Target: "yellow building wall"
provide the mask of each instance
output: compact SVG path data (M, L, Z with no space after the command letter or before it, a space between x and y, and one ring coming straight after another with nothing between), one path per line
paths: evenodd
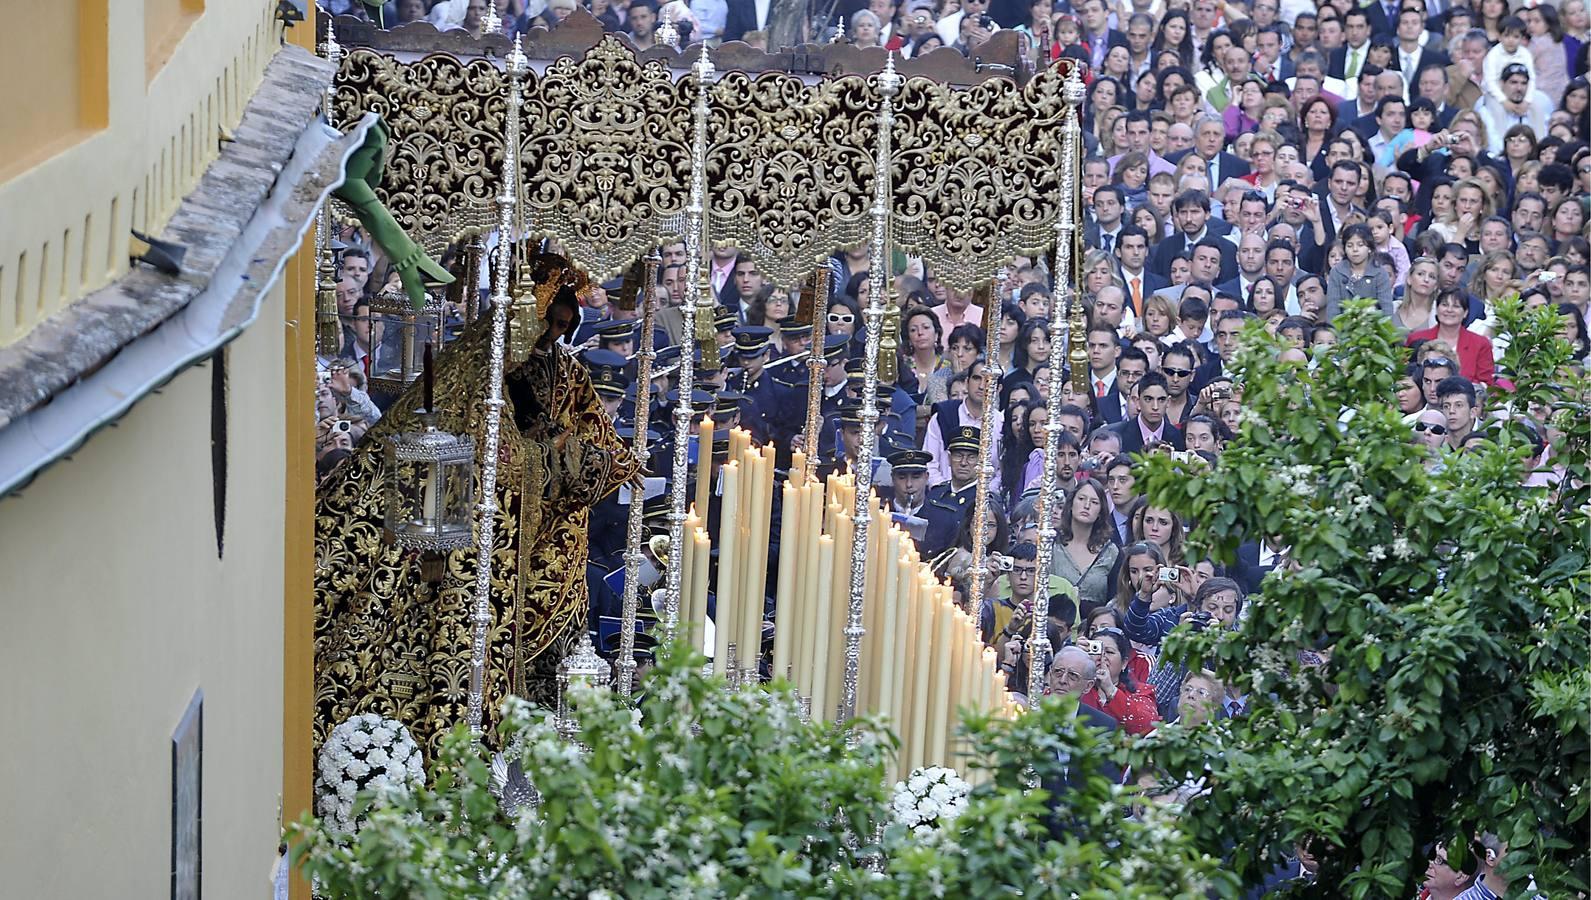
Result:
M45 318L126 271L130 229L156 233L217 154L218 126L233 127L280 43L274 0L3 0L0 9L0 123L0 192L0 348L17 341Z
M267 897L278 832L278 802L283 783L284 468L285 286L279 285L266 298L259 320L229 347L229 465L225 557L218 561L214 529L211 452L211 371L208 365L185 370L68 458L46 469L21 493L0 502L0 714L6 745L0 783L5 812L0 818L0 896L23 898L165 897L170 895L171 736L196 688L204 690L202 835L204 895L219 898Z

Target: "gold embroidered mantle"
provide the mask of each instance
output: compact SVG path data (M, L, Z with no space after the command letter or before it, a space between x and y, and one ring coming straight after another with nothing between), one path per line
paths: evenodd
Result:
M316 514L316 747L337 723L358 713L373 712L403 721L425 749L435 752L439 736L467 718L476 551L472 548L448 554L441 584L423 582L417 557L382 541L382 488L386 474L381 448L389 434L417 428L418 384L397 401L357 451L322 484ZM587 526L590 506L640 470L604 415L583 366L561 350L552 357L535 357L508 374L505 385L485 692L486 734L492 731L498 706L509 690L543 704L554 701L554 667L587 618ZM436 425L443 430L472 434L482 447L490 323L483 319L438 358L435 396L442 402ZM568 434L560 447L553 435Z

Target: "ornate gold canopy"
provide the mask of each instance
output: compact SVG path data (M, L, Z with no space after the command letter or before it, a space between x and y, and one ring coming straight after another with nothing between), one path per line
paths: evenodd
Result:
M654 51L639 57L624 41L606 34L587 50L555 58L526 80L520 190L530 233L557 238L564 252L597 280L622 272L657 244L682 235L689 189L690 121L697 85ZM1012 255L1040 255L1053 244L1058 205L1062 70L1052 67L1024 80L986 76L969 86L955 86L921 75L908 78L895 102L891 242L901 252L920 256L950 286L970 290ZM734 72L714 82L707 174L708 233L715 244L733 244L753 257L774 283L795 285L837 247L859 245L870 233L878 95L870 75L848 74L814 79L776 71ZM433 254L460 238L492 227L502 154L503 74L493 58L434 53L421 57L361 47L345 53L337 81L336 119L345 122L368 110L380 113L390 132L389 163L380 195L409 234ZM737 46L725 55L739 62L746 49Z

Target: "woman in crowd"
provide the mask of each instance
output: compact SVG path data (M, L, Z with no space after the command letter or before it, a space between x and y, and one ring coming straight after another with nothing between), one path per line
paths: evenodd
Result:
M901 327L906 337L903 348L904 363L914 375L918 384L925 386L932 375L943 368L948 368L948 363L939 352L942 344L942 325L930 307L917 306L907 311Z
M1477 266L1475 277L1470 280L1470 290L1484 301L1487 311L1486 319L1492 322L1487 328L1495 327L1494 305L1503 296L1517 289L1515 282L1516 268L1512 254L1505 250L1496 250L1483 253ZM1481 330L1488 336L1493 336L1491 330Z
M1005 404L1000 450L1000 483L1005 490L1007 502L1015 509L1015 502L1023 494L1022 474L1028 457L1035 448L1033 432L1030 427L1032 410L1043 406L1032 399L1013 399ZM1042 429L1037 433L1039 441L1043 439Z
M1272 312L1281 308L1283 302L1277 282L1269 276L1260 276L1250 285L1248 295L1245 299L1247 311L1263 319L1269 317Z
M966 374L980 353L984 343L984 333L980 327L966 322L952 329L947 353L949 365L931 374L924 389L924 404L930 406L949 398L949 386L953 377Z
M1336 128L1336 111L1329 99L1315 95L1298 112L1299 129L1303 134L1303 159L1309 162L1309 169L1316 174L1316 178L1325 178L1325 153L1332 142L1332 135Z
M1251 172L1239 178L1263 193L1268 204L1274 200L1276 188L1281 178L1275 167L1277 155L1286 142L1275 131L1261 131L1254 134L1250 152Z
M1538 139L1530 125L1519 124L1508 128L1504 135L1503 146L1503 156L1511 173L1517 173L1526 162L1534 159L1537 154Z
M857 301L847 294L842 294L832 299L827 308L826 334L831 335L843 335L849 337L856 335L860 322L860 309Z
M1177 304L1173 299L1157 294L1151 294L1144 300L1144 310L1141 319L1141 332L1146 333L1157 339L1165 339L1177 325Z
M1090 299L1106 286L1114 285L1125 290L1125 286L1121 281L1116 269L1114 257L1102 250L1090 250L1085 255L1082 270L1084 292Z
M1582 141L1587 140L1591 125L1588 125L1588 110L1591 110L1591 83L1585 75L1579 75L1569 81L1558 105L1559 110L1570 114L1576 137Z
M1083 624L1082 636L1096 641L1098 633L1106 628L1124 632L1122 615L1111 604L1096 608ZM1138 684L1145 683L1154 666L1154 657L1134 645L1129 659L1125 666L1126 673Z
M1149 164L1147 155L1133 150L1124 154L1117 163L1112 179L1113 183L1121 187L1126 195L1128 206L1133 209L1144 204L1149 174Z
M1410 264L1401 299L1394 303L1391 318L1394 324L1404 333L1428 329L1436 325L1435 304L1438 287L1439 264L1432 257L1421 257Z
M1098 631L1095 639L1101 643L1100 654L1095 658L1096 672L1096 683L1081 696L1080 702L1111 715L1129 735L1145 735L1153 729L1159 718L1153 689L1135 682L1126 671L1126 663L1131 657L1131 644L1120 629L1104 628Z
M848 39L853 46L860 48L880 47L883 25L876 14L866 8L852 14Z
M1000 331L997 339L996 362L1002 371L1011 371L1015 347L1019 332L1028 318L1019 305L1008 301L1003 304Z
M1561 337L1573 347L1573 363L1584 367L1591 358L1591 337L1588 337L1586 324L1580 309L1571 303L1560 303L1555 307L1562 318Z
M1040 366L1048 363L1051 351L1051 341L1048 322L1041 319L1032 319L1022 326L1018 334L1013 354L1013 365L1010 371L1005 377L1010 378L1015 376L1038 384L1037 371Z
M1167 560L1166 565L1177 566L1183 563L1185 533L1182 521L1175 513L1167 509L1153 506L1144 506L1142 513L1141 527L1135 532L1138 540L1152 542L1162 549Z
M1456 350L1461 374L1472 381L1490 385L1495 383L1495 360L1492 342L1489 338L1464 327L1464 323L1469 307L1465 294L1456 290L1445 290L1438 294L1436 302L1436 325L1431 328L1410 332L1406 341L1410 346L1421 341L1437 340Z
M1582 237L1586 218L1585 208L1579 198L1571 196L1559 199L1550 212L1547 226L1554 242L1553 249L1554 254L1565 254L1566 247L1573 239Z
M1226 442L1231 436L1225 426L1218 420L1208 415L1199 414L1190 416L1184 425L1184 440L1188 451L1209 453L1218 457L1224 448Z
M1105 491L1096 479L1085 479L1067 497L1062 509L1051 570L1077 588L1079 601L1084 608L1108 604L1112 588L1111 579L1119 552L1113 540L1114 528Z
M1191 70L1194 64L1194 47L1188 13L1186 9L1169 9L1161 20L1151 48L1151 53L1157 58L1162 51L1169 51L1175 53L1181 67ZM1163 103L1166 99L1163 93L1161 99Z
M748 306L747 323L772 328L777 335L780 320L791 314L789 294L785 289L766 283L753 297Z
M1481 223L1493 214L1493 208L1483 185L1472 178L1464 178L1455 185L1453 204L1450 213L1432 223L1431 229L1442 236L1445 242L1462 244L1472 253L1478 251L1478 236Z
M1131 220L1133 224L1143 229L1150 238L1150 244L1158 243L1165 235L1165 223L1161 216L1153 208L1146 204L1132 211Z
M1103 114L1114 107L1122 106L1122 85L1110 77L1098 77L1090 84L1087 90L1083 114L1085 122L1091 120L1096 123L1096 134L1102 136L1108 133L1108 124L1103 119Z
M1227 105L1222 114L1228 140L1235 140L1239 135L1258 129L1260 116L1264 111L1265 100L1263 90L1264 80L1255 75L1250 75L1236 88L1233 102Z
M1157 581L1158 571L1167 565L1165 555L1159 545L1149 541L1139 540L1120 551L1121 563L1118 570L1114 605L1118 612L1125 613L1134 596L1141 596L1147 599L1152 610L1159 609L1177 602L1173 586Z

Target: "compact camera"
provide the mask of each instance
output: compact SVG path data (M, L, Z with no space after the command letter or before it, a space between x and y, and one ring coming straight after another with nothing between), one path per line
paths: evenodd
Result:
M1174 584L1180 581L1179 571L1174 567L1169 567L1163 566L1158 569L1157 576L1157 581L1162 584Z

